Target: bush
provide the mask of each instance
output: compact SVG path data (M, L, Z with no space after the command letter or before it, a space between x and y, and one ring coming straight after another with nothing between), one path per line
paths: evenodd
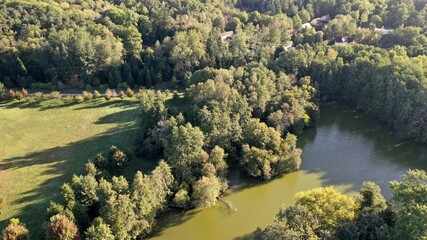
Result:
M47 83L35 82L37 83L33 83L29 86L33 89L42 90L48 90L52 91L56 89L56 88L55 84L50 82L51 83Z
M28 95L28 91L24 88L22 88L21 92L23 97L27 97Z
M63 96L63 101L67 103L70 103L75 99L71 96L65 96L64 98Z
M107 84L103 84L99 86L100 90L100 91L104 91L108 90L108 85Z
M94 90L94 94L93 92L94 98L98 98L102 95L96 90Z
M100 80L98 77L94 77L92 81L92 85L95 86L100 86L101 81Z
M124 99L126 97L126 93L125 95L124 91L120 91L119 93L119 97L122 99Z
M9 92L9 96L12 100L13 99L16 97L16 94L14 90L10 89Z
M92 90L92 86L88 84L86 85L85 85L84 89L87 91L91 91Z
M74 97L75 102L79 103L83 103L85 99L84 98L82 95L79 95Z
M16 92L15 97L17 100L22 100L24 97L22 93L23 92Z
M109 101L113 96L113 92L109 89L107 89L104 95L105 100Z
M4 240L28 240L29 238L29 231L24 224L21 223L19 219L15 218L11 218L9 225L6 228L2 233L2 236Z
M124 90L128 88L129 88L129 86L126 82L122 82L122 83L117 84L117 88L120 89Z
M40 101L43 97L43 93L41 92L37 92L33 94L32 95L33 100L38 101Z
M61 99L62 96L61 96L60 92L56 91L52 91L51 93L50 91L49 97L52 99L57 99L57 100Z
M83 91L83 96L86 101L89 100L91 100L93 98L93 94L87 91Z
M120 150L115 146L111 146L108 157L110 164L110 166L115 167L120 167L125 166L128 162L129 160L127 156L124 152Z
M5 99L6 99L6 98L8 94L7 88L5 87L3 83L0 82L0 100Z
M127 88L126 93L128 97L133 97L134 96L134 92L131 88Z
M63 215L56 215L52 217L51 217L49 221L46 226L45 239L48 240L75 240L80 239L80 236L76 224L70 220L67 216Z

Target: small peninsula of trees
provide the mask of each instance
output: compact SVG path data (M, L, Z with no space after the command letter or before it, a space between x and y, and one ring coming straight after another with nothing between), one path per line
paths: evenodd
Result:
M427 175L425 171L417 170L409 170L407 174L402 176L402 182L393 181L390 183L393 196L390 201L386 201L382 195L379 186L372 182L365 182L355 197L348 197L336 191L333 187L319 188L298 193L295 205L288 207L282 207L272 224L268 225L263 231L259 229L253 233L253 239L273 240L280 239L378 239L424 239L427 235L426 225L427 221L426 215L427 193Z

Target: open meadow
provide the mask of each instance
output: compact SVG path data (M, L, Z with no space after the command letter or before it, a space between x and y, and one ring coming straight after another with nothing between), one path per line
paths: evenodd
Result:
M74 173L80 174L84 172L84 164L98 152L107 150L112 145L123 147L133 146L140 127L139 107L136 100L130 99L106 101L102 98L88 101L83 103L64 103L58 100L46 100L41 102L29 103L18 101L0 104L0 195L6 199L6 206L0 216L0 229L4 229L11 217L19 218L26 223L30 230L33 239L37 239L43 231L42 225L46 214L46 210L50 201L60 200L60 187L65 181L69 181ZM130 169L141 169L148 162L139 159L131 163Z

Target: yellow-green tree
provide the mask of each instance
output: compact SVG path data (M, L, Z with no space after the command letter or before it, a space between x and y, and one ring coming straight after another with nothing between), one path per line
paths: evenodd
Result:
M323 188L316 188L308 191L304 191L296 194L296 205L301 205L307 207L317 218L322 226L323 230L328 231L332 233L336 231L337 227L341 224L354 218L357 207L355 200L342 194L336 190L332 187L327 187Z

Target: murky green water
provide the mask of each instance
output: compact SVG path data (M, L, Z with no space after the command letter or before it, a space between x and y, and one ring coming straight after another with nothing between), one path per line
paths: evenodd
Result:
M170 212L160 218L157 231L151 239L181 239L185 240L200 239L206 240L215 239L223 240L241 238L253 231L258 227L262 227L271 222L273 218L282 204L290 205L293 201L293 195L298 192L316 187L334 185L341 191L350 194L354 193L361 185L363 181L371 180L377 182L381 187L385 196L390 198L391 194L388 184L389 180L396 180L410 168L427 169L427 146L416 144L398 139L383 123L376 120L346 104L336 103L331 103L321 107L321 119L317 128L307 130L299 139L299 144L303 151L303 163L300 171L289 174L266 183L261 183L248 178L237 172L230 179L234 185L227 193L224 199L232 203L239 211L233 212L223 203L219 202L215 207L201 211L179 212Z

